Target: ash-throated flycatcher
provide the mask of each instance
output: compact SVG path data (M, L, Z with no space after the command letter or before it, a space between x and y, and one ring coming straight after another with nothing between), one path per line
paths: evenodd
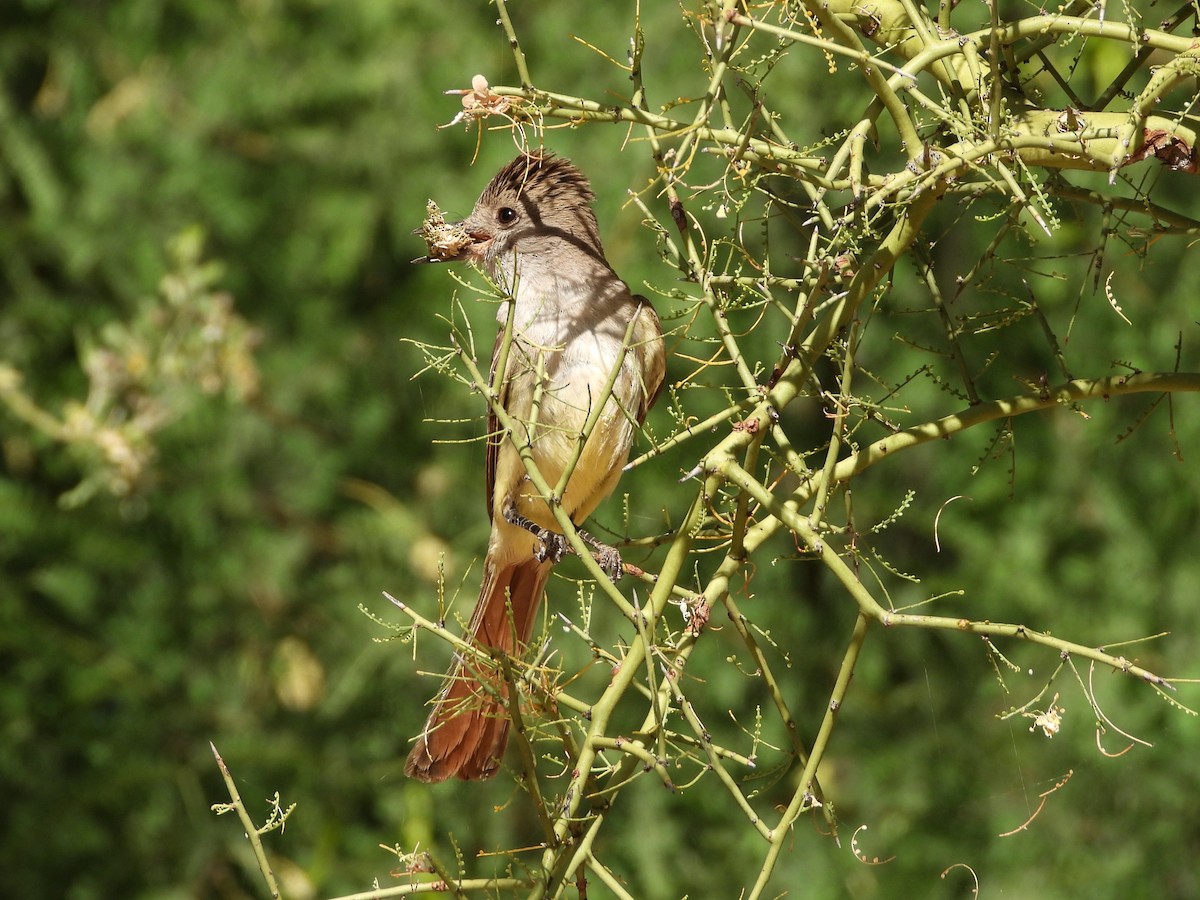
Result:
M463 223L445 226L439 247L426 235L432 255L421 261L466 259L479 265L511 296L512 336L499 394L518 443L527 445L545 482L553 490L575 455L595 405L604 404L571 473L560 503L573 522L581 525L614 488L626 462L636 432L659 393L664 379L665 357L660 322L648 299L633 295L605 259L591 202L595 197L584 175L568 161L543 152L520 155L492 179ZM518 655L528 642L550 569L566 545L544 496L532 484L514 443L490 413L485 473L491 530L480 593L470 624L469 640L477 646ZM509 733L505 682L482 663L459 656L405 765L406 775L425 781L485 779L496 773ZM491 362L494 377L510 311L506 303L497 315L501 325ZM610 548L601 548L601 563L616 577L620 560Z

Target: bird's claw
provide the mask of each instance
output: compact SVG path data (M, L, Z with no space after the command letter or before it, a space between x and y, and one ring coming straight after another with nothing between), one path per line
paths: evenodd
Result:
M609 545L598 548L593 558L611 581L616 582L621 576L623 572L623 563L619 551Z
M565 537L561 534L543 528L534 533L538 543L534 553L535 559L539 562L549 562L556 565L568 552L568 545Z

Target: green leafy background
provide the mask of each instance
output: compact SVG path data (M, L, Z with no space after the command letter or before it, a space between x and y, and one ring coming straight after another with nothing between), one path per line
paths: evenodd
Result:
M401 761L422 717L446 651L394 642L358 606L395 622L382 590L434 610L439 573L470 602L487 527L483 505L480 401L450 380L424 374L422 356L401 337L445 343L451 295L458 290L486 348L492 308L471 301L441 267L411 267L426 199L463 214L491 173L515 151L504 131L479 133L462 125L438 131L459 109L443 92L482 72L499 84L516 78L494 8L481 3L283 0L61 3L12 0L0 39L0 360L21 371L26 392L51 413L88 394L81 350L143 314L173 263L168 249L177 235L202 233L214 280L256 334L257 392L174 395L180 414L154 436L153 479L125 497L101 490L76 505L61 502L97 464L4 411L0 423L0 894L16 897L263 897L240 824L209 811L226 796L208 744L215 741L257 817L277 790L298 811L267 843L289 897L325 896L392 884L397 860L378 845L431 846L450 859L452 834L473 872L501 865L473 855L537 842L523 797L509 784L423 786L403 779ZM1097 671L1096 694L1119 726L1156 744L1114 760L1096 751L1092 716L1071 676L1058 683L1068 724L1053 742L995 714L1033 695L1058 661L1024 647L1001 647L1023 672L1001 671L977 638L911 631L872 634L821 778L843 825L840 847L815 823L800 825L772 885L795 896L965 896L972 866L987 896L1195 897L1200 724L1130 681ZM1174 459L1165 407L1119 444L1148 401L1128 401L1019 422L1014 457L989 458L986 435L920 449L856 488L859 502L882 518L913 488L918 501L880 543L892 562L925 578L897 603L964 587L963 614L1031 624L1098 644L1171 631L1171 637L1129 650L1151 669L1198 674L1196 401L1182 396L1172 406L1183 463ZM762 842L701 786L681 795L639 790L615 807L605 859L647 898L732 896L759 865ZM1169 370L1178 334L1195 362L1197 280L1183 240L1164 241L1120 277L1127 327L1087 288L1071 353ZM746 588L790 665L788 689L809 730L818 722L855 609L815 564L780 559ZM538 84L593 97L628 93L626 75L572 35L624 61L633 13L621 3L515 5L516 24ZM547 131L547 144L593 175L609 258L633 285L677 285L625 195L654 173L648 151L617 125ZM679 6L642 10L654 103L703 88L702 50ZM826 63L817 53L794 65L795 97L776 98L796 134L815 143L861 101L825 92ZM1067 223L1054 242L1024 245L1070 277L1040 281L1040 297L1066 329L1080 291L1097 222ZM761 684L721 664L735 644L714 630L688 669L703 675L710 716L731 708L745 724L766 700ZM663 457L629 483L645 518L680 497L675 482L696 460L685 451ZM901 317L921 282L902 265L881 318ZM1172 199L1196 215L1194 181L1156 169ZM915 366L901 343L875 361L886 377L901 378ZM1075 773L1026 831L1004 839L1068 771ZM955 221L964 242L987 242L988 224ZM1029 379L1050 365L1031 340ZM862 856L895 859L867 866L850 851L856 826ZM696 392L697 409L722 402Z

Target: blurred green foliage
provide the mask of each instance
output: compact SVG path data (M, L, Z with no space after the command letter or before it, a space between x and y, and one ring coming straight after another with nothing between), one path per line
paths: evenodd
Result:
M537 842L537 830L511 784L418 786L400 775L407 740L418 729L443 656L421 644L419 660L357 609L392 619L382 589L433 609L439 579L471 601L485 532L480 445L481 426L479 401L445 378L411 378L424 363L402 337L442 342L453 283L442 270L410 268L426 198L464 213L494 168L514 153L508 135L477 132L435 129L458 111L442 90L467 86L474 72L516 81L494 8L478 2L123 0L85 4L13 0L0 38L0 387L50 418L0 410L0 894L31 898L263 896L240 826L209 811L226 796L207 743L215 742L261 820L275 791L299 806L284 832L266 838L286 895L304 898L391 884L396 861L378 845L490 851ZM1199 724L1125 680L1097 672L1096 691L1121 727L1156 743L1114 760L1097 752L1083 697L1063 691L1072 726L1052 742L996 717L1058 662L1027 647L1002 648L1031 679L957 636L914 631L872 634L822 779L844 825L841 845L800 827L773 884L798 896L965 896L969 864L990 896L1195 896ZM922 449L855 490L858 509L884 519L915 488L918 503L876 540L889 560L926 578L896 605L966 586L963 615L988 613L1104 643L1172 631L1128 652L1153 669L1179 670L1199 657L1195 402L1185 396L1171 407L1183 464L1174 460L1164 407L1117 445L1151 401L1135 399L1017 423L1014 454L995 457L981 434ZM699 789L679 796L643 791L621 798L608 839L619 842L620 823L656 823L606 854L648 898L731 896L762 857L758 839ZM1069 340L1071 357L1170 370L1179 333L1194 370L1197 278L1182 241L1163 241L1143 268L1125 267L1119 287L1132 329L1112 315L1080 315ZM780 545L778 564L758 570L745 601L771 605L772 641L790 660L792 708L820 715L855 611L827 576ZM552 146L594 176L608 255L631 283L669 290L678 282L624 196L654 171L649 156L616 125L548 132ZM570 34L623 61L633 14L597 3L514 7L535 79L593 96L629 93L623 73ZM1079 306L1106 303L1085 284L1099 217L1086 215L1050 241L1007 246L1065 334ZM649 84L682 93L703 90L702 49L677 6L643 9ZM775 101L812 143L841 128L854 100L825 92L825 62L816 54L789 74L796 91ZM112 377L101 423L125 435L154 404L136 477L121 472L103 443L55 430L96 396L99 352ZM712 671L709 717L734 709L744 725L767 700L761 683L720 664L736 644L717 630L699 647L689 673ZM624 483L645 522L679 495L676 481L695 459L671 453ZM170 322L203 322L223 308L233 326L205 345L233 367L169 367L199 352L171 342ZM936 253L987 243L988 226L941 210ZM878 321L904 318L920 280L902 266ZM1156 169L1145 176L1196 216L1194 179ZM881 379L900 380L915 367L898 341L895 354L875 360ZM1028 830L1002 840L1068 771L1074 773ZM896 859L867 867L850 852L849 834L862 823L861 854ZM1054 362L1031 350L1027 376L1033 381ZM724 400L684 391L699 416ZM484 335L493 311L482 303L470 312ZM140 380L140 357L153 360L154 384ZM660 409L651 424L665 435L671 422ZM820 429L820 411L792 428Z

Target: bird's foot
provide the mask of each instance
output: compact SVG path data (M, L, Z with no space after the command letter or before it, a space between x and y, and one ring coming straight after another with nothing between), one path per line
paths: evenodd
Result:
M594 554L594 559L611 581L616 582L621 576L623 572L623 563L619 551L610 546L605 546Z
M581 539L595 551L593 555L596 562L612 582L616 582L622 576L624 566L619 551L615 548L600 541L581 528L578 532Z
M557 563L570 551L570 547L563 535L540 526L531 520L521 515L513 505L504 509L503 516L506 521L529 532L538 541L532 556L539 562L549 562L553 564Z
M534 558L539 562L549 562L555 565L571 550L564 535L542 528L532 532L539 543L534 552Z
M539 526L531 520L519 514L515 508L510 506L502 513L506 522L524 529L533 535L537 542L533 556L539 562L557 563L568 553L574 552L564 535ZM605 574L614 582L620 578L624 570L624 564L617 549L600 541L580 528L578 532L581 539L595 551L593 557Z

